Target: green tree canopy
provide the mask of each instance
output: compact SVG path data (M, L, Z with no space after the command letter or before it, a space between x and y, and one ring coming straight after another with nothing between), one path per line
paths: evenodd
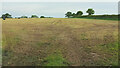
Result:
M64 16L69 18L72 17L72 12L68 12L65 14L67 16Z
M85 12L89 14L87 15L91 15L95 13L95 11L94 10L90 8L91 9L89 9Z
M76 14L74 13L71 15L74 17L76 17Z
M29 18L26 16L21 16L21 18Z
M46 18L43 16L39 17L42 18Z
M75 14L80 16L84 14L83 13L82 11L78 11L78 12Z
M77 17L79 17L83 15L83 12L82 11L78 11L76 14Z
M32 15L31 18L38 18L38 16L36 15Z
M8 13L4 14L2 16L3 19L3 17L8 18L13 18L11 17L13 16Z

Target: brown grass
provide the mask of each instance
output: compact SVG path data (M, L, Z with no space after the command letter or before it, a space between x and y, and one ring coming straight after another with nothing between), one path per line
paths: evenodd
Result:
M117 62L118 55L117 52L118 52L116 47L117 47L116 43L118 42L118 22L116 21L104 20L84 19L67 19L53 18L49 19L45 18L47 19L8 19L2 22L4 23L2 23L3 29L2 27L3 35L3 64L4 66L8 65L13 66L25 66L42 65L47 62L44 62L44 58L47 57L52 54L57 53L57 51L60 51L63 56L63 58L67 60L68 64L68 65L77 66L88 66L113 65L118 65Z

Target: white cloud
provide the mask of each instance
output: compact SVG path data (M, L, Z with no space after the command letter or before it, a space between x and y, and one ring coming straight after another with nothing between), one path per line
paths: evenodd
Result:
M5 2L118 2L120 0L0 0L0 1Z

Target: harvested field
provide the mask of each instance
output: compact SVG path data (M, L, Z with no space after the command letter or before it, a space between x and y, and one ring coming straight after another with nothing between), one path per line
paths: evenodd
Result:
M2 21L2 37L3 59L3 66L112 66L117 66L118 64L118 21L104 20L84 19L79 19L73 18L75 19L59 18L42 18L44 19L36 18L29 18L27 19L7 19Z

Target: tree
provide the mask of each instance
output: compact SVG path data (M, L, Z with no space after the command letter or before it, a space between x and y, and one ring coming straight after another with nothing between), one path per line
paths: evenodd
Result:
M43 16L39 17L42 18L46 18Z
M32 15L31 18L38 18L38 16L36 15Z
M3 13L2 18L13 18L11 17L13 16L8 13L4 14Z
M64 16L69 18L72 17L72 12L68 12L65 14L67 16Z
M95 13L96 12L92 9L89 9L85 12L89 14L87 15L91 15Z
M76 14L78 18L79 17L83 15L83 12L82 11L78 11Z
M76 14L74 13L73 12L72 17L76 17Z
M26 16L21 16L21 18L29 18Z

